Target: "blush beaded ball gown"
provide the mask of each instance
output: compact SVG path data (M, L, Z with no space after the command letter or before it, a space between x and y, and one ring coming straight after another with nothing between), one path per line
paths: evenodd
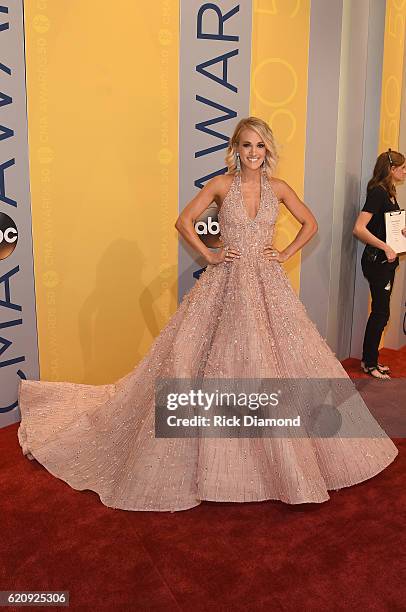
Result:
M266 175L261 172L261 191L260 206L255 220L249 217L242 198L241 175L237 171L219 212L219 222L224 243L240 249L241 258L208 266L182 301L141 362L129 373L112 384L96 385L28 380L21 380L19 388L19 404L21 415L18 437L24 455L39 462L51 473L77 490L96 491L104 505L127 510L154 511L180 511L199 505L202 500L248 502L272 499L294 504L329 500L328 490L337 490L369 479L387 467L397 455L397 448L376 422L359 395L355 395L347 406L351 414L359 417L377 435L360 438L155 438L154 385L156 377L179 378L343 378L349 380L345 371L308 316L304 306L295 293L281 264L267 259L262 252L264 245L272 240L279 202Z

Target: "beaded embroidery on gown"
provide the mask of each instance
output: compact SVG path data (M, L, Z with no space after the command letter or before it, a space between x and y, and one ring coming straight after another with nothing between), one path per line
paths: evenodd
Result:
M240 249L241 259L208 266L186 295L141 362L129 373L112 384L96 385L28 380L20 380L19 405L22 418L17 435L24 455L39 462L51 473L77 490L89 489L96 492L105 506L129 510L174 511L192 508L203 500L245 502L275 499L291 504L329 500L328 490L337 490L369 479L387 467L398 454L397 448L376 423L361 399L355 399L351 409L382 433L371 438L221 438L154 438L154 382L157 377L294 378L348 378L346 372L309 317L280 263L267 260L261 251L265 243L271 240L280 204L268 179L261 173L261 199L256 219L249 218L242 198L240 173L236 174L220 209L218 218L224 243Z

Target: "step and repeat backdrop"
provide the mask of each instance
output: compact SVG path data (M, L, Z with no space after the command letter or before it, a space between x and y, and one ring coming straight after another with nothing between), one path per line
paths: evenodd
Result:
M360 331L368 315L368 289L357 268L357 246L350 235L354 219L363 203L365 186L380 148L400 147L406 0L359 0L262 0L202 2L195 0L158 0L148 5L120 0L113 5L93 0L0 0L0 427L19 420L17 389L20 378L104 384L120 378L140 361L205 264L179 237L173 225L179 213L209 178L226 170L224 158L229 137L239 119L253 114L270 123L282 152L276 175L286 180L311 208L319 221L319 233L312 243L284 265L290 279L316 325L340 358L359 354ZM284 248L301 227L282 205L276 229L276 248ZM390 342L396 348L404 343L402 293L405 281L399 284ZM338 282L350 269L355 290ZM201 218L216 220L215 204Z

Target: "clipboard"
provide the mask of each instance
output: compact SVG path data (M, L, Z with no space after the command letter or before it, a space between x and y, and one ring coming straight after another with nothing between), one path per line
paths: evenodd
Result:
M385 218L386 238L386 243L398 254L406 252L406 237L400 232L406 225L406 210L401 209L384 213Z

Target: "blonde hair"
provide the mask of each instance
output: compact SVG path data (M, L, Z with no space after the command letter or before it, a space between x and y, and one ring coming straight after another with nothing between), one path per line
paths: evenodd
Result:
M230 139L225 158L225 162L227 166L228 170L227 174L235 174L237 171L237 161L236 154L241 132L245 129L252 129L256 131L264 143L266 148L265 165L265 170L269 179L271 177L279 159L278 147L272 131L268 124L263 120L253 116L242 119L238 122Z

